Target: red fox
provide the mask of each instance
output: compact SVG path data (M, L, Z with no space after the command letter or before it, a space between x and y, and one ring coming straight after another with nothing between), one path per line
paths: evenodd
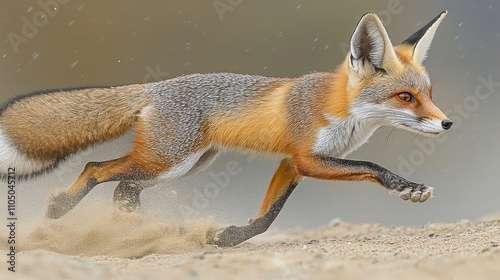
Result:
M412 202L423 202L432 196L433 187L411 182L372 162L349 160L344 157L364 144L378 127L393 126L428 136L436 136L449 129L453 124L432 101L432 86L428 74L422 65L438 26L448 12L444 11L422 28L399 45L393 46L380 19L374 13L367 13L361 18L352 35L350 42L350 51L342 64L332 72L308 74L297 78L275 78L227 73L186 75L160 82L110 87L72 89L37 92L15 98L0 108L0 176L5 179L8 168L15 168L18 176L28 178L51 171L68 156L91 146L117 137L133 127L135 131L133 149L124 157L104 162L89 162L81 174L69 187L50 198L46 214L50 218L59 218L75 207L82 198L98 184L111 181L120 181L114 192L114 201L125 210L132 211L140 207L140 194L143 189L155 185L158 180L186 176L202 169L212 163L222 149L230 148L282 155L283 159L272 179L257 216L244 226L232 226L219 230L210 242L220 246L233 246L267 230L294 189L305 176L327 180L368 181L374 182Z

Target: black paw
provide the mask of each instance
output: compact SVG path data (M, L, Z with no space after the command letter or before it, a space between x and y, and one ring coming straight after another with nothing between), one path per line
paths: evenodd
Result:
M230 247L239 244L248 239L245 233L245 227L230 226L226 228L222 229L215 233L214 237L207 243L216 245L222 247Z
M57 219L61 217L75 207L79 200L76 200L65 192L61 192L53 195L50 199L49 198L46 214L47 217L51 219Z

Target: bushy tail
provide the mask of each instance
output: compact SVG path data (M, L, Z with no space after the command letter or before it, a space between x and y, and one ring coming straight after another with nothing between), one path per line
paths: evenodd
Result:
M144 91L144 85L130 85L126 86L103 88L92 88L38 92L16 98L1 107L0 112L0 177L4 177L9 168L16 168L16 176L29 177L49 170L66 157L92 145L110 140L119 136L128 131L133 124L139 111L150 103L150 98Z

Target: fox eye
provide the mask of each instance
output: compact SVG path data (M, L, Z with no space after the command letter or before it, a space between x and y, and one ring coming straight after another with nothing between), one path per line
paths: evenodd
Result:
M399 93L398 96L402 101L407 102L414 102L415 100L414 98L410 93L406 92L401 92L403 93Z

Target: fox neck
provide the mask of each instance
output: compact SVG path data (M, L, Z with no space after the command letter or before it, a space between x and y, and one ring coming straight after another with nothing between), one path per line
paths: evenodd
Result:
M320 129L317 134L317 139L314 148L315 153L329 156L340 157L344 157L366 143L376 130L383 125L379 123L353 115L347 118L338 118L330 116L324 116L328 122L328 125Z
M380 127L387 125L384 121L372 115L378 105L370 102L357 100L357 95L362 88L360 84L353 84L350 76L347 59L341 66L335 70L334 76L323 110L323 114L327 124L318 131L314 148L314 152L325 155L339 157L344 157L366 143L376 130Z

